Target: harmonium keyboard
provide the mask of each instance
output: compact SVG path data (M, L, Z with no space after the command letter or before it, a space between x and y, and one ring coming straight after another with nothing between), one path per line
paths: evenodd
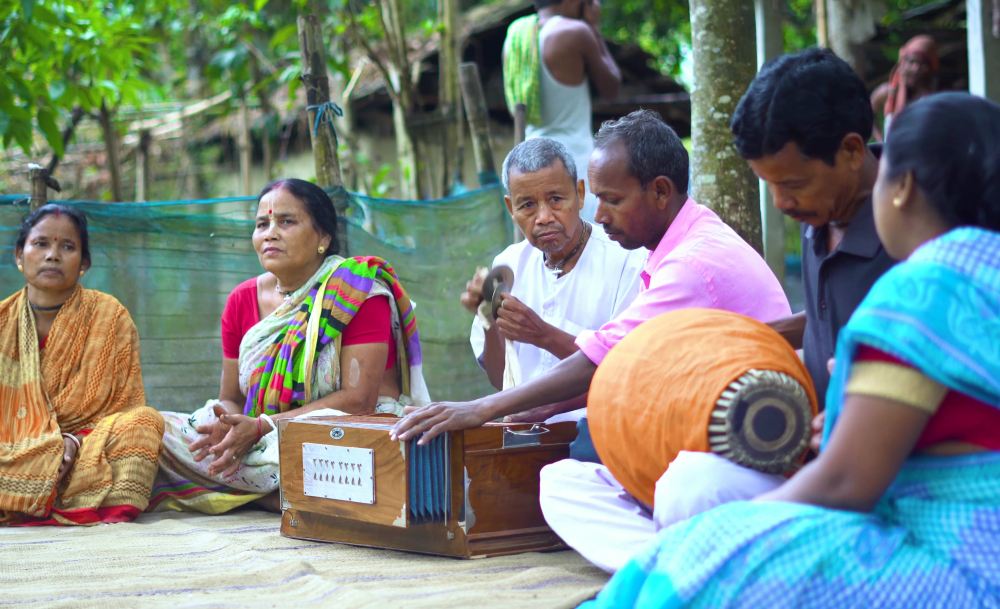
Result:
M467 558L559 549L566 547L544 522L539 503L539 471L546 465L568 457L570 443L576 436L576 424L569 422L546 425L489 423L474 429L443 434L420 447L414 439L404 442L390 440L389 434L398 419L391 416L345 416L278 420L281 479L282 534L292 538L376 547Z

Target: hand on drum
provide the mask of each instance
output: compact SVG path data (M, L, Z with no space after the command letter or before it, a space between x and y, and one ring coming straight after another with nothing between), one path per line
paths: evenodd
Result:
M479 427L491 419L484 405L479 401L465 403L441 402L422 407L409 407L405 409L405 417L398 422L390 433L390 440L395 441L406 441L423 433L417 444L424 445L438 435L447 431L456 431Z
M483 300L483 296L482 291L484 279L484 275L477 271L472 280L467 282L466 290L462 295L460 300L467 309L475 315L479 306Z

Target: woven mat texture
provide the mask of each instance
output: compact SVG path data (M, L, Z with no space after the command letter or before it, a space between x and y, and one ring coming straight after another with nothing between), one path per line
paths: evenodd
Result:
M220 516L184 514L144 514L134 523L81 527L0 528L0 606L39 607L174 607L476 607L572 607L595 595L608 577L573 551L522 554L514 556L464 560L290 539L280 536L278 515L249 510Z

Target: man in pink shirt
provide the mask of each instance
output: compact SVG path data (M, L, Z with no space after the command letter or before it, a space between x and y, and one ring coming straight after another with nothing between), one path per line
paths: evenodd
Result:
M472 428L505 416L522 421L539 421L578 406L578 399L587 392L596 369L609 351L628 333L643 322L671 310L694 307L716 308L736 312L766 322L791 315L783 288L760 256L712 211L687 197L689 157L676 133L655 112L639 110L616 121L605 122L595 137L595 148L588 167L591 192L600 200L594 221L601 224L610 239L629 249L646 248L651 251L643 272L641 291L628 309L596 331L581 332L575 343L579 351L525 384L467 403L437 403L413 410L394 427L392 439L405 441L422 433L421 444L446 431ZM655 533L651 510L629 497L617 502L609 500L625 493L605 467L596 463L583 463L570 459L542 469L542 506L549 524L564 540L602 568L612 570L632 556L638 543ZM604 521L614 524L610 539L572 524L578 521L578 509L595 515L592 525ZM621 557L606 563L599 558L608 546L618 546ZM635 523L637 528L627 540L617 534ZM586 493L566 494L565 489L584 488ZM601 538L592 550L586 539L591 537ZM546 500L559 495L556 505ZM617 507L617 519L608 511Z

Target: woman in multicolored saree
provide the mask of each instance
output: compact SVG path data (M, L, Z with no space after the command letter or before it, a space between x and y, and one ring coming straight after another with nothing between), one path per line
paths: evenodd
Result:
M873 199L878 232L890 255L904 261L880 279L840 333L819 456L781 487L750 502L731 503L665 529L657 540L616 574L590 607L1000 607L1000 348L1000 105L964 94L941 94L920 100L899 113L884 151Z
M284 417L386 413L400 415L406 405L430 401L421 372L421 354L413 307L390 265L377 257L342 258L336 255L336 214L330 197L318 186L301 180L286 179L267 185L259 198L253 243L266 273L237 287L230 296L223 317L223 371L220 396L192 414L166 413L165 445L150 510L193 510L217 515L255 500L265 508L278 511L278 451L275 421Z
M164 430L161 414L146 406L140 366L138 333L126 309L113 297L77 284L91 265L86 218L79 210L59 205L45 205L28 216L22 224L15 248L15 261L28 286L0 303L0 524L34 525L38 524L79 525L131 521L147 507Z

